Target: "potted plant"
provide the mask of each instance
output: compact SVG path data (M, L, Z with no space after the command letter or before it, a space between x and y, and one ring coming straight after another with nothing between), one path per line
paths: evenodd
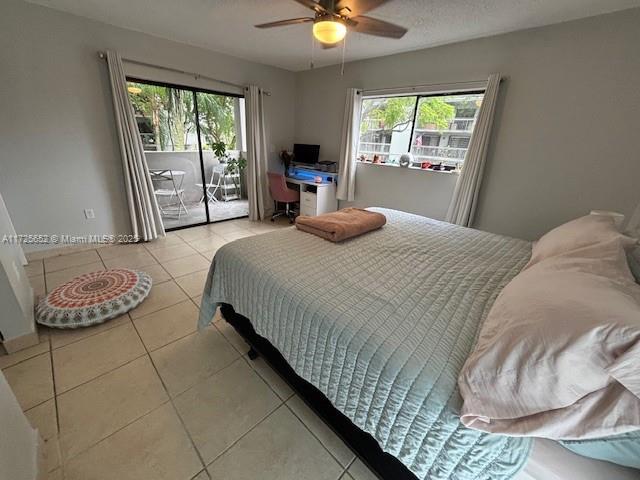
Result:
M293 153L286 150L282 150L279 155L284 165L285 169L285 176L287 176L288 175L290 166L294 158L294 157Z
M226 150L226 144L223 142L217 142L212 144L212 150L214 154L218 159L221 163L226 163L227 159Z
M239 188L241 183L244 171L246 167L246 160L240 152L238 158L232 158L228 159L226 169L229 174L238 174L238 182L241 182L237 184L234 178L234 183L236 186L236 188Z

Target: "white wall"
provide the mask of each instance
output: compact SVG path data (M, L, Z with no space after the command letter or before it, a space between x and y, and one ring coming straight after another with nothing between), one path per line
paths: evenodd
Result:
M35 480L38 476L38 433L30 426L2 372L0 371L0 419L0 478L9 480Z
M354 202L341 202L342 206L378 206L396 209L437 219L444 219L458 176L459 174L417 170L384 165L376 165L369 163L358 163L356 174L356 189L357 195Z
M0 7L0 186L18 233L75 234L128 233L130 229L119 149L115 134L106 63L97 57L98 50L115 49L124 56L155 64L192 71L241 84L257 84L273 94L265 98L269 143L273 151L271 161L274 166L278 164L277 151L292 144L294 123L295 73L238 59L229 56L115 27L16 0L2 0ZM129 67L128 73L163 81L220 89L230 88L179 75L137 67ZM83 208L94 208L95 220L84 220Z
M2 244L0 250L0 305L2 309L0 316L0 329L4 342L9 342L26 336L35 333L35 328L33 308L34 306L33 291L23 265L26 261L20 244L11 242L16 233L0 192L0 239L7 239L7 243ZM4 343L6 348L9 343Z
M491 72L499 72L508 77L502 88L476 224L478 228L530 239L536 238L555 225L596 208L616 210L630 215L640 198L640 145L637 134L640 123L640 8L578 21L397 55L349 63L342 78L338 66L298 73L297 81L295 141L320 144L322 159L337 160L346 87L358 87L368 89L485 79ZM383 205L416 211L424 205L438 205L436 217L444 215L453 187L451 177L431 175L420 171L397 172L390 167L358 166L356 205Z

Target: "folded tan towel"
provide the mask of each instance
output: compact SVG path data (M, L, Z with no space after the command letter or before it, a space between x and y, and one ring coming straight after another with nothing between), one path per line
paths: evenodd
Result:
M310 233L334 242L339 242L368 232L382 227L386 222L386 218L383 214L362 209L356 208L345 208L335 212L314 216L298 216L296 219L296 227L300 230Z

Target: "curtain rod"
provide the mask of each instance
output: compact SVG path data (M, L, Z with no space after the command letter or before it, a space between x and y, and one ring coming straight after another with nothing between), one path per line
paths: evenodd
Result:
M382 93L388 91L399 91L406 90L407 92L412 91L419 91L422 89L435 89L438 87L445 87L448 89L451 87L462 86L461 88L466 86L471 89L476 88L476 85L485 84L486 86L487 80L485 79L483 80L475 80L459 82L428 84L393 87L380 88L378 89L358 89L358 92L362 94L372 94ZM500 80L500 84L507 78L503 76Z
M246 90L248 87L244 85L238 84L231 82L214 78L209 76L174 68L157 65L145 62L127 58L122 58L122 61L132 64L178 73L193 77L197 80L200 79L204 79ZM99 58L106 59L106 54L103 52L98 52ZM264 95L271 96L271 92L265 90L261 90Z

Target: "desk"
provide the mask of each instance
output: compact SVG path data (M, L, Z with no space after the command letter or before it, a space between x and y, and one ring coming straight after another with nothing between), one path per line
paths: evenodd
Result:
M330 212L336 211L338 207L338 203L336 197L336 185L335 181L331 182L325 180L321 183L316 183L314 179L315 175L293 173L285 178L288 184L296 185L300 191L300 215L314 216ZM323 178L327 178L326 172L318 172Z

